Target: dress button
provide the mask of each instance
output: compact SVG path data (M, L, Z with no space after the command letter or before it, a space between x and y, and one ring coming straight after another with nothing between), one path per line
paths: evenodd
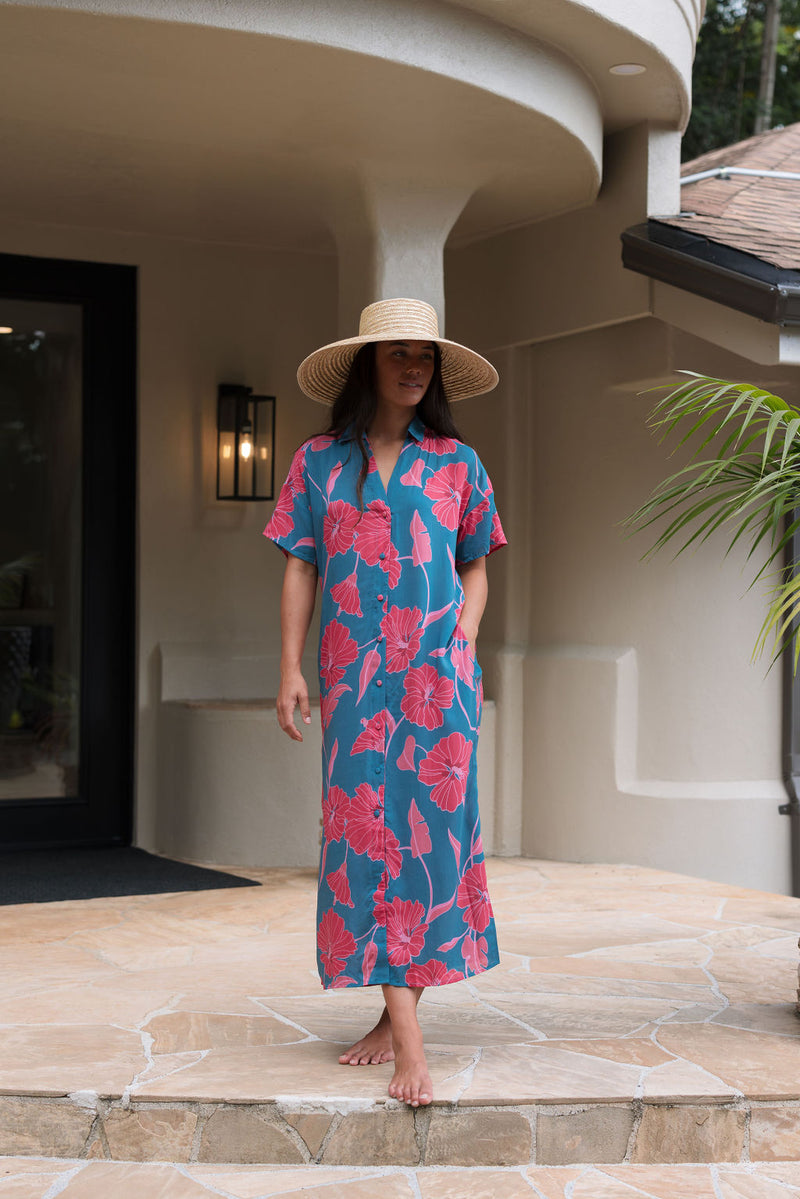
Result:
M383 686L382 685L382 681L383 680L380 679L376 680L376 685L379 687Z
M382 642L384 638L383 634L380 634L377 639L378 643Z
M383 602L384 598L384 594L380 594L376 597L379 602Z
M381 553L379 556L381 560L385 560L386 555L384 554L386 553Z
M374 811L374 816L376 819L380 817L381 810L377 807Z

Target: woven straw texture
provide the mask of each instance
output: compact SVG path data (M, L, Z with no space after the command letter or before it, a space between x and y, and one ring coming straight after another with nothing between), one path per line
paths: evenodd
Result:
M362 311L358 337L341 340L322 347L311 354L300 365L296 376L302 391L311 398L323 403L332 404L342 390L354 358L360 347L370 342L404 340L436 341L440 349L442 378L446 396L451 402L488 392L497 385L498 376L494 367L480 355L464 346L440 337L436 312L429 304L405 297L375 302Z

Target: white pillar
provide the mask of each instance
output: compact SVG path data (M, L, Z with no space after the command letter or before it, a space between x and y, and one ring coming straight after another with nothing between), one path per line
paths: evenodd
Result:
M333 207L333 228L339 253L339 336L351 336L356 332L361 308L377 300L401 296L424 300L437 309L441 333L444 329L444 278L443 249L449 232L474 189L474 183L456 182L443 185L408 179L414 171L413 162L402 168L363 170L338 192Z

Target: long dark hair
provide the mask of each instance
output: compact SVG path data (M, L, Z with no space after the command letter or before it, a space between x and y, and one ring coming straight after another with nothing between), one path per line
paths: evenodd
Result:
M362 463L357 482L358 507L363 511L363 488L369 468L369 458L363 442L363 437L373 420L377 405L376 372L376 342L370 342L361 347L355 356L343 388L333 405L330 422L324 433L337 437L351 427L353 440L362 455ZM422 399L416 406L416 414L429 429L440 436L463 441L453 421L442 379L440 349L434 341L434 369L431 381Z

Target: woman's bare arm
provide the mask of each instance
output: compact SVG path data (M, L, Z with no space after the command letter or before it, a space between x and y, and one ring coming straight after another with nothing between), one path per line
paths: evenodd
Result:
M277 702L277 717L281 729L293 740L301 742L304 738L294 722L294 712L298 704L303 722L309 724L311 720L308 687L302 673L301 665L303 652L314 609L318 574L316 566L296 556L289 555L286 562L281 599L281 647L280 684Z
M486 556L456 566L464 591L465 598L459 622L470 644L473 654L475 654L479 625L488 599L488 582L486 570Z

